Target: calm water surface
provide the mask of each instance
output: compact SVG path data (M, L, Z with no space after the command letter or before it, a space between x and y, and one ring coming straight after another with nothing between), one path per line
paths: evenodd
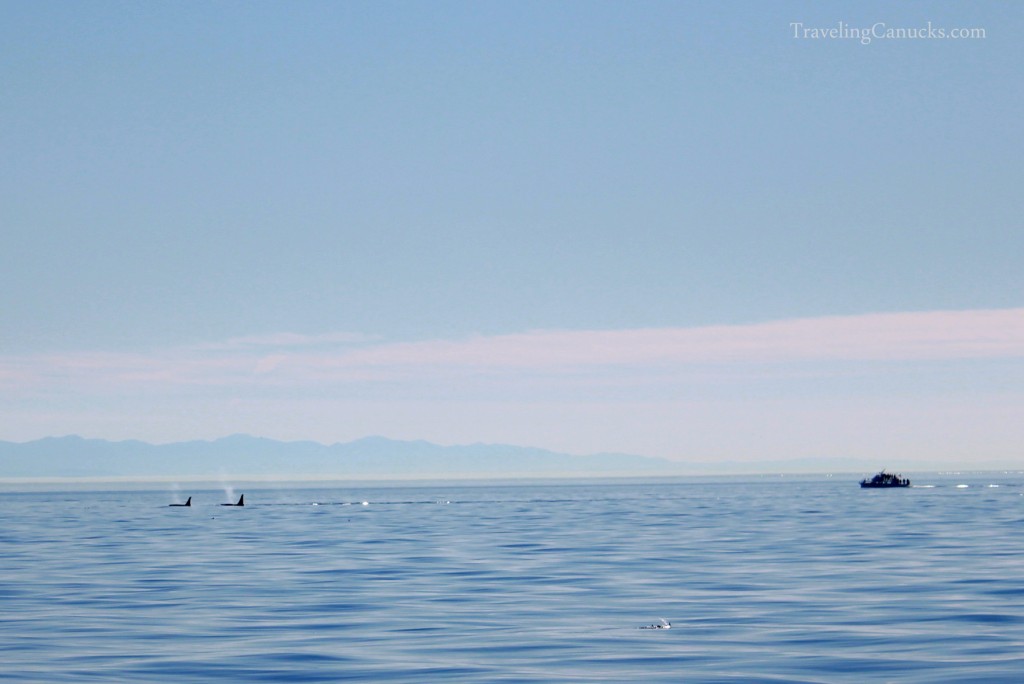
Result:
M161 491L0 493L0 680L61 682L356 681L409 682L749 682L1020 682L1024 673L1024 474L912 476L918 487L907 490L860 491L854 478L753 478L727 481L681 480L651 484L563 484L246 490L245 508L224 508L225 491L192 491L192 508L169 508L173 494ZM640 630L662 618L672 621L671 630Z

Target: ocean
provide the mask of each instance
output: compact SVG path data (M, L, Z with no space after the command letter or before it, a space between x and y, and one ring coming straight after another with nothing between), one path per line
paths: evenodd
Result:
M640 482L538 482L370 486L338 483L317 488L261 488L104 491L8 491L0 494L0 680L22 682L884 682L1024 682L1024 473L909 474L916 486L905 490L860 490L855 476L701 478ZM218 505L245 491L244 508ZM168 507L191 494L193 507ZM640 629L666 620L671 629Z

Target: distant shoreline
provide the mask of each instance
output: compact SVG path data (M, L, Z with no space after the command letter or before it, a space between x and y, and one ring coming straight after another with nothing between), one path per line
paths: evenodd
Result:
M363 476L296 477L292 475L278 477L259 475L217 479L206 477L177 477L161 476L0 478L0 494L57 491L171 491L185 488L201 491L217 491L229 486L236 490L243 487L261 490L284 489L324 489L349 487L366 488L469 487L536 486L644 484L652 485L685 483L726 484L755 481L849 481L853 483L863 474L858 471L787 473L770 472L656 475L582 475L575 473L560 475L511 474L500 476L482 476L476 475L424 477L416 476L375 477ZM1002 469L946 469L905 470L910 479L932 476L938 478L1024 475L1024 468Z

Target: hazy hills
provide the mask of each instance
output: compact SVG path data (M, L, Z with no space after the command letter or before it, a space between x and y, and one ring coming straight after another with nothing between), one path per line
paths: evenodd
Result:
M74 436L52 437L24 443L0 442L0 478L185 478L216 479L226 477L276 477L296 479L355 478L378 478L383 479L465 477L475 478L520 476L606 476L679 474L679 465L662 459L620 454L570 455L536 448L479 444L460 446L442 446L423 441L399 441L376 437L329 445L308 441L284 442L244 435L236 435L212 441L193 441L156 445L138 441L111 441Z
M245 435L235 435L211 441L190 441L156 445L139 441L111 441L73 436L53 437L22 443L0 441L0 479L162 479L201 480L246 479L315 480L376 479L382 480L477 479L520 477L592 477L830 473L858 473L864 477L884 467L905 472L962 469L963 465L906 460L878 462L874 458L822 457L759 461L678 462L659 458L613 453L578 456L532 447L484 444L444 446L422 441L400 441L374 436L350 442L326 445L310 441L285 442ZM1019 464L976 462L966 468L973 470L1019 469Z

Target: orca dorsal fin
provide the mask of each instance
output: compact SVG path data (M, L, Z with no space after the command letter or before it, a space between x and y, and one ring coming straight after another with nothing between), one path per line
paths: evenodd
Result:
M244 494L241 494L237 504L235 505L240 506L244 506Z
M187 500L184 505L184 506L189 507L191 507L191 496L189 496Z

